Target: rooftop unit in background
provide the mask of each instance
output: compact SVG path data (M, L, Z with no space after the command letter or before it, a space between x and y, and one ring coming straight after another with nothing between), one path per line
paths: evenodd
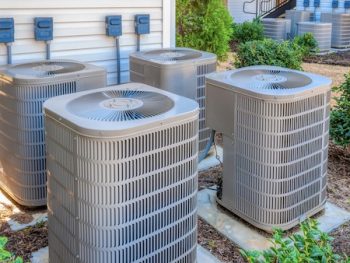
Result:
M71 262L100 263L129 262L167 262L196 263L197 227L197 196L198 180L197 176L198 152L198 105L195 101L144 85L133 83L53 98L45 103L48 161L49 254L51 263Z
M317 41L318 47L319 52L322 53L329 52L331 48L332 34L332 24L330 23L307 22L306 22L299 22L298 25L298 35L302 35L306 33L312 33L316 41Z
M55 96L96 88L104 87L106 83L106 73L104 69L95 66L74 61L42 61L30 63L6 66L1 68L0 75L0 168L0 185L15 201L24 206L41 206L46 205L46 164L44 122L42 105L45 100Z
M298 30L298 24L299 22L310 21L311 19L311 12L307 11L295 10L287 10L286 13L286 19L289 19L291 22L291 28L290 37L293 38L296 36L297 36Z
M209 127L223 133L224 141L224 168L222 184L219 188L217 200L220 204L234 213L257 227L270 232L274 227L289 229L296 225L302 220L322 210L326 201L326 192L331 85L331 80L317 75L277 67L265 66L255 66L227 72L211 74L207 78L207 122Z
M144 83L188 98L194 99L199 103L200 107L199 134L199 160L205 158L212 144L214 136L212 130L206 127L205 120L206 109L205 104L205 75L216 70L217 57L213 54L192 49L178 48L173 49L161 49L130 54L130 75L131 81Z
M291 20L287 19L273 18L262 18L261 21L263 25L264 29L264 35L269 38L279 41L283 41L289 39L291 30Z
M321 22L330 23L332 23L332 37L331 46L335 48L346 48L350 47L350 14L338 13L321 13Z

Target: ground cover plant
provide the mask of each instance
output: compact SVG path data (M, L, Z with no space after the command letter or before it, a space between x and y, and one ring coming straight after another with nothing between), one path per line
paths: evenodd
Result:
M258 251L247 251L241 250L243 257L250 263L276 263L280 262L291 263L302 263L306 262L311 263L350 263L350 259L345 256L342 256L334 253L332 245L333 238L326 233L319 230L317 221L310 219L305 221L300 225L301 233L296 233L284 239L282 230L276 230L271 241L273 245L271 248L262 252Z

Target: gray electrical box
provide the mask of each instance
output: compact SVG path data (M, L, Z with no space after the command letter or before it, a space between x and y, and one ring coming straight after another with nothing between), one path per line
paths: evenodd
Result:
M140 35L145 34L149 34L150 32L150 15L146 14L142 14L140 15L136 15L135 18L135 30L136 34Z
M122 35L122 17L121 15L117 15L115 16L107 16L106 19L106 35L108 36L117 37Z
M14 19L12 18L0 18L0 43L9 43L14 42Z

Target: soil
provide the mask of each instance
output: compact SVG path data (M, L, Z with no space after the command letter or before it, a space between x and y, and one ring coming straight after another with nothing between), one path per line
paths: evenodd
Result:
M348 50L346 51L339 51L332 53L324 55L315 55L304 59L305 62L311 63L324 64L331 65L350 66L350 51Z

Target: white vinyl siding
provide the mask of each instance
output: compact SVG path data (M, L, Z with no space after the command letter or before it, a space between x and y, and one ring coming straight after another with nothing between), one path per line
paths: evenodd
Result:
M151 34L141 36L141 50L174 46L174 23L175 0L45 0L14 0L8 1L0 0L0 17L13 17L15 21L15 42L12 47L13 55L13 63L20 63L45 58L45 43L34 41L34 28L33 23L34 17L47 16L54 18L54 39L51 44L51 59L73 59L92 63L106 68L108 72L108 84L116 84L116 51L114 38L105 36L105 15L123 15L123 35L120 39L121 49L121 60L122 82L127 82L129 78L129 53L136 51L136 36L134 32L134 14L150 14L151 20ZM6 64L6 46L0 43L0 65Z
M324 13L334 12L337 13L345 13L344 4L345 0L339 0L339 8L335 8L333 11L332 4L332 0L320 0L320 7L315 9L314 4L314 0L310 0L310 7L304 8L304 0L297 0L297 10L304 10L309 11L313 13L316 13L316 20L319 21L321 12ZM349 12L349 10L347 10L348 14Z
M230 13L236 23L242 23L246 21L250 21L254 19L257 16L253 14L248 14L243 12L243 8L244 2L248 1L250 0L228 0L227 3ZM256 4L254 0L252 3L248 3L246 8L248 12L255 12L255 10Z

